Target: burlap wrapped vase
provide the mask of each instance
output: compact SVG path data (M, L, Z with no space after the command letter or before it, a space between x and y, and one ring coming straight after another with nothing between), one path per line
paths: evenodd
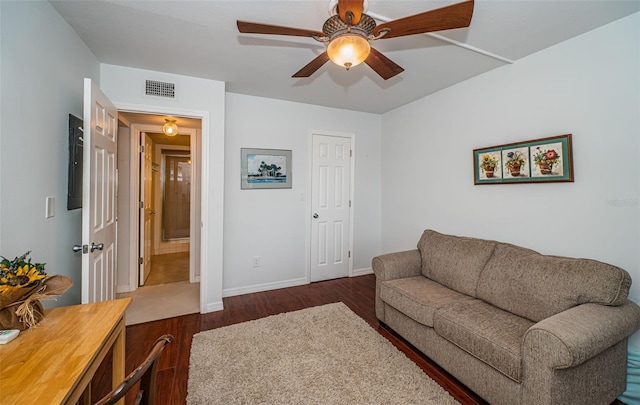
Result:
M60 275L53 275L45 278L39 285L27 289L28 291L22 291L23 295L13 302L6 304L6 300L2 303L3 307L0 310L0 329L13 329L24 330L34 326L44 318L44 309L41 300L54 299L69 289L73 284L72 280L68 277Z

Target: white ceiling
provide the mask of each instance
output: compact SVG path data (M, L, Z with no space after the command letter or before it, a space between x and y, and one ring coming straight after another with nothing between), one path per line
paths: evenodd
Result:
M152 1L148 0L98 0L88 1L50 0L53 6L72 27L102 63L112 64L223 81L230 92L375 113L385 112L482 73L526 56L640 10L640 0L476 0L470 28L442 31L437 34L496 57L490 56L423 34L377 41L372 45L406 70L386 82L364 64L347 71L329 62L309 78L295 79L290 77L324 50L324 46L310 38L241 34L237 30L236 19L322 31L322 23L329 17L329 1L283 0L197 0ZM395 19L452 4L459 0L368 0L368 14L378 19Z

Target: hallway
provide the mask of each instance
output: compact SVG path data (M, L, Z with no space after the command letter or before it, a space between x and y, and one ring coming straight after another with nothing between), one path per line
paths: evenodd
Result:
M174 283L184 281L189 281L189 251L183 252L157 255L153 255L150 260L151 268L150 274L144 284L146 286Z

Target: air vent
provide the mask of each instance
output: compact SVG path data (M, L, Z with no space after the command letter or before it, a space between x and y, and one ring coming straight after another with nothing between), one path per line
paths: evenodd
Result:
M149 96L153 96L169 98L175 98L175 85L176 84L172 83L150 80L146 80L145 89L145 94Z

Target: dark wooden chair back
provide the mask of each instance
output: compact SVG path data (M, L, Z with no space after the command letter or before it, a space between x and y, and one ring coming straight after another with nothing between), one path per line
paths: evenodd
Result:
M157 363L166 345L173 341L174 337L168 333L156 339L148 356L138 367L125 378L123 382L107 395L94 405L110 405L114 404L124 397L139 380L140 386L136 397L135 404L152 405L155 403L155 391L157 368Z

